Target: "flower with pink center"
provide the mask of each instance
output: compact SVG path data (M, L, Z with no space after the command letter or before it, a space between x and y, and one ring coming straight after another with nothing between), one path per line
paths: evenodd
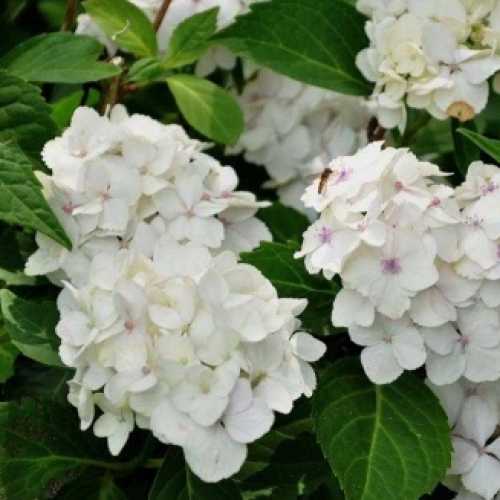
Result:
M325 226L323 226L319 232L318 236L320 241L324 244L330 244L332 241L333 231L332 229Z
M378 314L373 324L369 327L354 325L349 328L349 334L352 341L364 347L361 356L361 361L367 375L371 381L377 384L384 384L393 382L406 370L415 370L424 364L426 357L426 352L424 342L419 332L407 316L395 321Z
M431 199L430 207L435 208L440 206L441 205L441 201L440 198L436 197L433 197L432 201Z
M500 323L497 311L488 307L480 301L476 304L465 308L458 309L457 329L449 323L437 328L426 328L422 329L425 340L430 350L426 364L428 378L436 385L447 385L455 382L462 376L473 382L484 382L496 380L500 377Z
M345 286L356 291L371 301L377 311L393 319L399 319L410 307L410 300L416 293L429 288L437 282L439 275L434 263L435 254L426 246L418 235L408 230L400 229L394 229L388 234L386 243L381 248L361 246L345 264L342 275Z
M492 500L500 488L500 440L495 433L498 421L498 414L495 403L490 402L478 395L466 396L462 405L457 424L454 430L452 439L454 452L451 466L448 473L461 476L461 482L470 493L466 496L460 496L460 498L481 498Z
M336 177L334 183L336 184L347 181L350 177L351 176L353 171L352 168L345 167L341 167L336 173Z
M493 193L498 189L498 184L492 181L481 187L481 192L483 196Z
M398 274L402 271L401 265L399 259L395 258L390 258L388 259L383 259L381 262L382 269L383 273L388 274Z

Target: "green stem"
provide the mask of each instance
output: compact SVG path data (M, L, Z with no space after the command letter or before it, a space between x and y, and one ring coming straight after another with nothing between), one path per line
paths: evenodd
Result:
M161 467L164 460L163 458L158 458L160 459L149 459L143 463L142 467L148 469L158 469Z

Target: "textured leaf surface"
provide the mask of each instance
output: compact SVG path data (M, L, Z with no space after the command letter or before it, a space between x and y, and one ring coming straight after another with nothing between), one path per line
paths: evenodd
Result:
M357 12L355 8L339 0L274 0L253 5L249 14L239 17L234 24L214 36L213 40L222 43L238 54L249 57L259 64L298 80L344 93L358 95L368 95L372 87L362 76L355 64L356 54L369 45L364 30L365 18Z
M31 162L17 145L0 143L0 219L9 224L14 224L40 231L61 244L69 248L71 244L62 227L48 205L42 193L40 184L33 173Z
M42 399L58 403L65 406L68 405L67 398L68 389L67 382L74 376L74 370L67 368L43 365L37 362L25 362L17 364L15 377L11 378L4 387L6 399L8 400L25 398Z
M76 410L67 404L63 406L52 402L26 399L16 402L0 403L0 489L4 491L4 498L11 500L23 500L52 497L65 482L72 479L86 467L107 465L99 457L106 456L105 442L80 431ZM110 461L109 467L113 467L114 463Z
M163 63L167 68L174 68L189 64L197 60L208 47L208 40L215 32L217 28L217 17L219 8L213 8L197 14L188 18L178 25L174 31L171 39L169 43L169 47Z
M297 497L303 485L318 485L331 475L329 467L322 455L321 450L315 441L314 434L301 434L292 439L284 439L276 448L269 459L268 465L247 480L254 488L259 487L259 489L283 487L288 487Z
M207 137L223 144L234 144L242 132L244 127L243 113L235 99L226 91L208 80L185 74L168 77L167 82L180 110L189 124Z
M265 222L273 236L273 240L282 243L286 243L290 241L299 243L302 239L303 233L306 231L310 224L307 218L302 214L293 208L287 207L276 201L269 207L261 209L258 213L258 218Z
M344 358L325 373L313 398L313 410L318 441L335 474L340 481L347 500L417 500L424 494L430 492L444 476L451 460L451 445L447 418L437 399L421 380L410 374L406 374L393 384L381 386L372 385L364 374L358 360Z
M54 301L38 301L22 299L10 291L5 289L0 292L2 312L6 329L13 343L24 355L41 363L53 366L62 366L57 351L59 341L54 331L58 320L58 312Z
M60 500L127 500L126 496L121 489L119 489L110 476L96 477L96 473L90 473L72 482L57 498Z
M56 134L56 127L50 116L50 108L45 102L40 94L40 89L0 70L0 142L14 141L18 143L25 152L33 157L38 158L43 145Z
M484 152L494 159L498 163L500 163L500 140L485 137L478 133L464 128L462 128L456 131L462 135L479 148Z
M19 352L17 348L13 345L8 334L4 330L3 328L0 328L0 383L6 382L14 373L14 364L16 359Z
M162 466L158 472L148 497L148 500L170 500L174 499L185 500L237 500L241 499L241 495L233 482L229 480L222 481L212 484L204 483L194 475L184 463L183 454L179 448L170 447L163 462Z
M61 32L39 35L20 44L6 55L0 59L0 66L11 74L28 81L39 82L66 83L81 83L105 79L119 74L120 70L114 65L97 61L103 50L102 45L90 37Z
M292 243L285 244L270 242L263 242L260 247L251 252L241 254L241 260L256 267L271 281L278 291L279 297L296 298L308 298L308 307L301 317L306 328L317 334L331 334L330 314L333 301L337 291L335 284L318 276L313 276L307 273L302 260L295 259L293 255L298 248L298 244Z
M146 57L155 55L157 51L157 45L156 36L153 29L152 24L143 12L137 6L126 0L87 0L84 4L85 9L106 34L121 48L134 54L140 57Z

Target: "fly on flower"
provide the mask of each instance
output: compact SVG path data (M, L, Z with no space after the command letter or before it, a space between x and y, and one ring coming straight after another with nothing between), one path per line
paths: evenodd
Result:
M325 188L327 183L330 176L333 172L331 168L325 168L323 172L321 173L319 181L318 190L318 194L322 194Z

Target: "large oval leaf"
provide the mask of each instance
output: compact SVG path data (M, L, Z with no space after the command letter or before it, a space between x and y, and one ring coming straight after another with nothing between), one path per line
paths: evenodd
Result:
M142 10L132 3L126 0L86 0L84 4L85 9L106 34L121 48L134 54L140 57L154 56L157 51L157 42L155 33L152 24Z
M356 54L363 48L368 46L368 41L364 31L365 18L352 6L340 0L274 0L253 5L250 14L238 18L236 22L215 36L214 41L224 44L236 53L249 57L257 63L301 81L347 94L368 95L371 91L371 86L363 77L355 65Z
M0 482L4 499L19 500L53 498L59 488L90 466L120 469L120 463L110 458L104 440L97 439L90 433L81 432L76 410L67 403L63 405L45 400L24 399L20 401L0 402Z
M18 45L6 55L0 59L0 66L11 74L28 81L59 83L82 83L110 78L120 73L120 69L114 65L97 61L103 50L102 44L89 37L75 35L71 33L50 33L36 36Z
M16 142L29 155L35 158L39 158L41 149L46 142L54 137L56 133L56 126L50 116L50 108L41 95L39 88L5 72L0 71L0 142Z
M208 80L185 74L179 74L167 78L167 82L180 110L187 121L197 130L209 138L224 144L234 144L242 132L244 127L243 113L235 99L226 91Z
M71 249L71 243L64 230L43 196L40 183L33 173L31 162L17 144L4 144L0 142L0 219L9 224L14 224L40 231L64 246Z
M406 374L393 384L381 386L372 385L364 374L358 360L345 359L338 362L326 372L314 397L313 410L318 440L326 457L339 480L348 500L417 500L424 494L430 492L444 476L451 460L451 448L450 433L447 418L437 399L421 380L411 374Z

